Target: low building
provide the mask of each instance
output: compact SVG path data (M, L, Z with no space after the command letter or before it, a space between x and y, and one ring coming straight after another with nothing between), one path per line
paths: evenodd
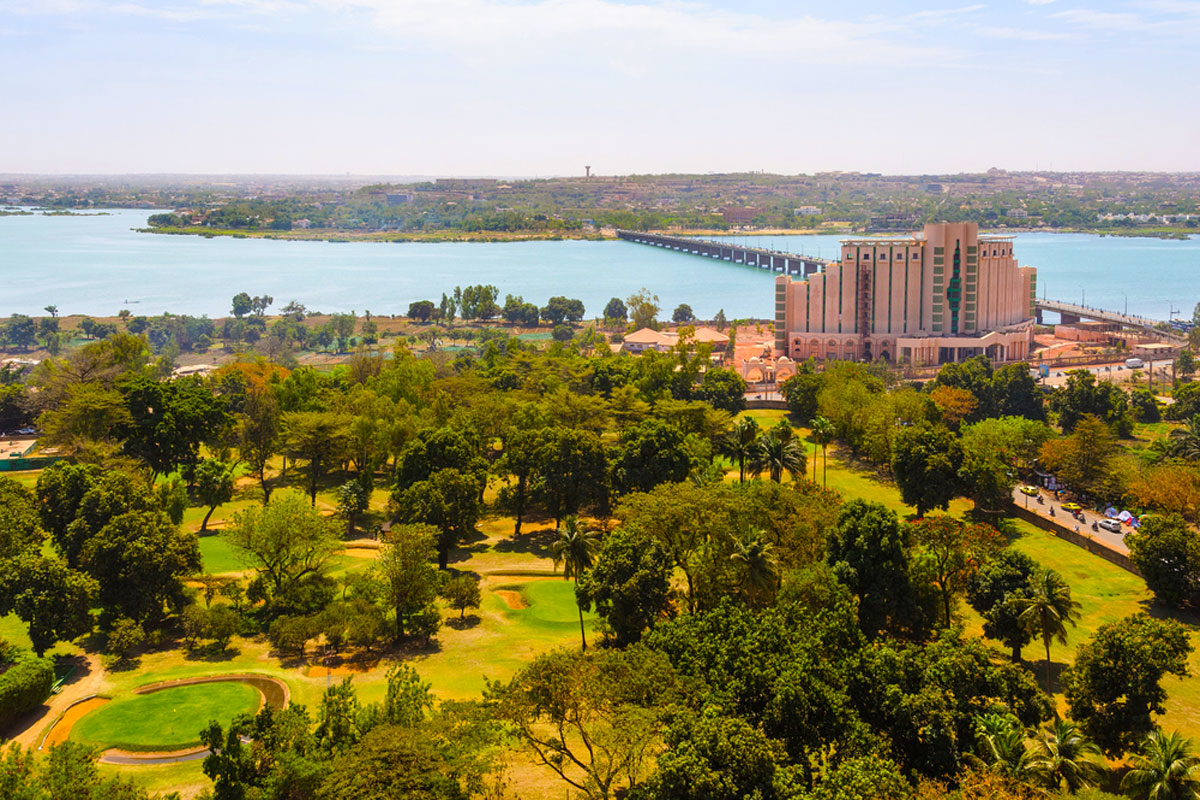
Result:
M650 328L643 328L625 336L621 348L625 352L637 355L648 350L667 352L679 342L679 331L657 331ZM713 329L705 327L694 328L691 341L699 344L706 343L713 345L714 355L723 352L729 341L728 336Z

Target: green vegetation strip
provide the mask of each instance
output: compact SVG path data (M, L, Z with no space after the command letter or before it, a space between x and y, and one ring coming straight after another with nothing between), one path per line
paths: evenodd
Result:
M102 748L117 748L134 752L171 751L200 745L199 732L212 719L225 724L241 713L253 713L261 704L261 695L255 688L238 682L226 681L182 686L116 700L85 716L72 730L71 740Z

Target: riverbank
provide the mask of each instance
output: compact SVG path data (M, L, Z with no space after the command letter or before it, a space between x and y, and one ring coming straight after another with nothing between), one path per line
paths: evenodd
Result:
M228 237L238 239L259 239L293 241L348 242L477 243L582 240L595 241L611 238L594 232L467 232L449 230L445 231L414 233L387 231L364 232L334 229L255 230L214 228L202 226L180 227L141 227L133 229L139 233L174 235L193 235L205 238Z

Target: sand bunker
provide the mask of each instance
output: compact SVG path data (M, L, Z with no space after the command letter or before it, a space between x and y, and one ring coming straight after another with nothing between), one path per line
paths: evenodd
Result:
M72 728L81 719L95 709L109 702L109 698L93 696L81 700L69 706L59 718L55 721L43 740L39 749L43 749L67 741Z
M523 595L519 591L500 589L493 589L492 591L501 598L508 608L515 610L525 609L528 606Z

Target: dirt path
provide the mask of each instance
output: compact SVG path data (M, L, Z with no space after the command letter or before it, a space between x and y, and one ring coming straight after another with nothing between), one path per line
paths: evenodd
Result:
M76 670L60 693L52 696L41 706L28 714L21 722L14 726L12 740L24 746L35 747L40 743L40 738L47 726L75 702L91 695L99 694L105 683L105 675L99 656L92 654L84 654L75 657Z

